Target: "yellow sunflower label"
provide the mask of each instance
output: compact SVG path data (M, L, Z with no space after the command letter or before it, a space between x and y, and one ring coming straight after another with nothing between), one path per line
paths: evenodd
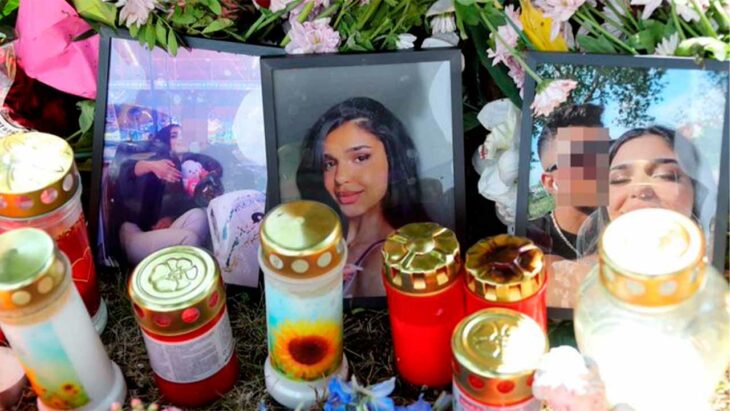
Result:
M341 288L336 288L321 295L303 297L297 293L276 287L268 286L266 292L267 314L270 359L273 367L288 378L297 381L312 381L327 377L336 372L342 363L343 349L342 310Z

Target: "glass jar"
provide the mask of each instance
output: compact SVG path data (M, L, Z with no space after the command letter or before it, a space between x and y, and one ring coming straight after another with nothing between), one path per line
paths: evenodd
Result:
M107 323L107 309L99 293L94 264L81 203L81 180L75 165L71 147L61 138L49 134L30 132L5 137L0 142L0 155L4 160L4 165L0 170L0 233L23 227L34 227L46 231L56 242L59 249L70 259L72 268L72 279L91 317L97 331L100 335Z
M727 283L715 269L707 263L703 231L687 217L667 209L642 209L619 216L605 230L601 239L598 264L583 281L574 315L577 343L582 353L596 361L611 405L626 404L639 411L693 411L710 410L710 400L730 360L730 296Z
M113 402L123 402L126 394L125 382L119 367L110 360L75 287L71 286L71 266L67 257L57 249L50 235L38 229L26 228L7 232L0 235L0 325L23 367L30 382L38 397L38 408L43 411L74 409L84 411L108 410Z
M532 390L533 377L540 360L550 347L547 338L541 327L530 317L517 311L501 308L489 308L477 312L463 319L455 329L451 341L453 352L453 405L455 411L541 411L541 401L533 397Z
M129 293L135 317L143 332L143 337L156 382L162 395L174 404L187 407L198 407L214 401L230 390L236 384L239 369L234 347L234 342L226 305L225 289L216 260L202 248L189 246L172 246L149 255L136 267L129 281Z
M485 308L500 307L519 311L531 317L547 332L547 317L546 294L547 279L543 253L530 239L503 234L480 240L468 250L465 259L466 311L468 315Z
M330 208L318 202L301 200L283 204L273 209L265 216L261 226L261 245L259 263L264 273L268 345L268 357L265 363L265 379L267 390L276 401L292 409L302 406L305 410L324 395L330 379L336 376L347 378L348 366L343 354L343 270L347 257L347 248L343 237L339 216Z
M398 372L405 381L417 386L440 387L448 385L451 381L451 336L456 325L464 316L464 294L461 258L458 241L454 232L435 223L413 223L402 227L388 236L383 246L383 277L387 298L396 365Z

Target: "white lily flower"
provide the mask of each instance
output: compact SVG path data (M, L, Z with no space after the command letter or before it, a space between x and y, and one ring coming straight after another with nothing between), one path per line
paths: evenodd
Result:
M396 46L398 50L413 49L414 47L414 42L418 39L415 35L408 33L403 33L398 35L398 39L396 42Z

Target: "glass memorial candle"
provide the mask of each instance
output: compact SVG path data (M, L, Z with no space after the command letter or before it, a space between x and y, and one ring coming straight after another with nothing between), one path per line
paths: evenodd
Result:
M530 317L517 311L501 308L489 308L477 312L462 320L455 329L452 339L453 357L453 403L455 411L541 411L541 402L532 396L532 383L534 372L542 357L549 349L548 339L540 326Z
M176 405L188 407L197 407L214 401L230 390L236 383L239 370L226 303L225 288L216 260L202 248L187 246L173 246L158 251L146 257L135 269L130 279L128 289L136 320L141 328L156 383L165 398Z
M113 402L123 402L126 394L126 387L120 368L110 360L75 287L71 285L71 267L69 259L58 250L51 237L43 231L31 228L8 231L0 235L0 325L25 371L26 375L38 397L38 408L43 411L74 409L84 411L108 410Z
M347 378L348 366L343 354L343 270L347 257L347 249L343 236L339 216L330 208L321 203L310 201L295 201L277 206L265 216L261 226L261 245L259 263L264 273L269 356L265 363L265 378L267 390L276 401L292 409L302 405L307 408L324 395L329 380L336 376Z
M607 398L612 406L623 403L637 410L696 411L712 410L710 403L717 385L730 362L730 294L727 281L707 262L703 232L694 222L684 215L665 209L640 209L623 215L612 221L604 231L599 248L599 262L583 281L574 315L576 339L581 352L596 362L605 385Z
M521 312L531 317L540 324L544 331L547 331L547 319L546 290L547 280L542 251L531 241L525 238L502 234L479 241L468 250L465 258L466 312L470 314L485 308L499 307L511 309Z
M454 232L435 223L413 223L402 227L389 236L383 246L383 279L386 289L397 370L404 380L417 386L441 387L449 384L451 380L451 336L454 328L464 315L464 293L461 261L458 241Z
M107 320L107 309L99 294L95 269L80 198L82 190L80 176L75 166L73 151L66 141L53 135L34 132L13 135L0 139L0 157L2 161L0 168L0 232L25 227L34 227L44 230L53 237L59 248L71 260L72 278L99 334L103 331Z

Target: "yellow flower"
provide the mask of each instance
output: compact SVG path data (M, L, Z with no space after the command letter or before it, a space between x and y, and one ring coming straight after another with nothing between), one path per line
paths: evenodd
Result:
M342 355L342 330L338 323L331 321L303 321L293 322L285 321L274 330L272 361L274 366L290 377L303 380L313 380L327 376L334 372L340 364Z
M543 15L541 11L534 7L529 0L521 0L522 14L521 12L520 20L523 26L523 32L538 51L556 51L554 52L568 51L567 45L564 39L559 34L554 40L550 40L552 19Z

